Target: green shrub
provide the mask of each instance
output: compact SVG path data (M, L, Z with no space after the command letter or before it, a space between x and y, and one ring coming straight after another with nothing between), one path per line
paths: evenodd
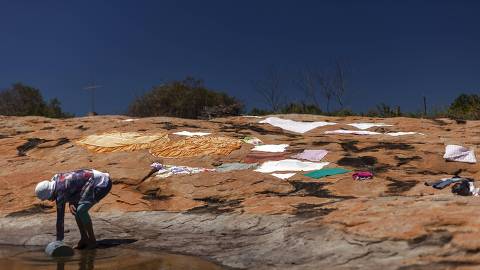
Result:
M469 95L465 94L461 94L453 101L448 110L449 117L459 119L464 119L473 120L480 119L480 96L473 94Z
M59 118L72 117L73 115L66 113L62 111L60 102L56 97L47 103L43 98L39 90L35 88L18 83L16 83L10 88L0 92L0 115L15 116L42 116L54 118Z
M155 87L149 92L133 101L130 105L128 111L128 115L139 117L164 116L187 118L203 118L238 115L242 112L243 106L238 100L226 94L210 90L204 87L202 81L189 77L181 81L174 81Z

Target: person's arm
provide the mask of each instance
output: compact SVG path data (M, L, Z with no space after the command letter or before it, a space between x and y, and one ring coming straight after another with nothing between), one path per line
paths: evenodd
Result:
M65 202L58 202L57 200L57 212L56 231L56 235L57 241L63 241L64 237L64 222L65 206Z

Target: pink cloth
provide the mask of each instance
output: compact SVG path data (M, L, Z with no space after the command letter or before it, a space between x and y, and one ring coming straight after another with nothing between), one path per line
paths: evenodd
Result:
M312 161L318 161L322 160L327 154L329 152L325 150L305 150L302 152L291 157L293 158L300 159Z
M360 172L355 172L352 176L353 179L356 180L362 180L371 179L373 178L373 174L370 172L366 171L362 171Z

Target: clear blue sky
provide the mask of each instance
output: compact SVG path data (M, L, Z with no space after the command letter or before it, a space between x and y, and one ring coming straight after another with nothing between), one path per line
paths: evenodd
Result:
M262 105L261 98L254 93L251 81L263 78L267 67L274 65L291 74L303 66L322 68L337 57L350 62L351 75L347 98L347 106L356 111L365 111L381 102L401 106L403 110L420 110L422 94L427 95L430 105L445 106L461 92L480 93L480 1L258 1L141 1L1 1L0 10L0 88L4 89L15 82L22 82L41 89L46 98L58 97L66 110L82 116L89 111L89 97L82 88L93 79L104 86L97 94L97 112L104 114L122 113L135 96L166 80L179 79L189 75L204 79L207 86L237 96L250 107ZM301 99L302 93L291 87L287 90L290 100Z

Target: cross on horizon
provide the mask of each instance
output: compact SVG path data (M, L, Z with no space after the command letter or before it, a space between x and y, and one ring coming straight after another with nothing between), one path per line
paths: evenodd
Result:
M94 93L95 89L103 87L104 86L98 85L94 82L93 82L82 89L87 90L91 90L91 112L89 112L93 115L96 115L94 104Z

